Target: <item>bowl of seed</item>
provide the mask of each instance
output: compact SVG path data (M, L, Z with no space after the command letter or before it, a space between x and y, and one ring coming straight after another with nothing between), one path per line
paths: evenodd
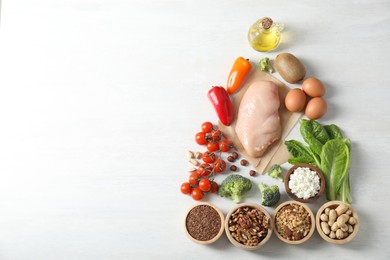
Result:
M290 168L287 172L285 176L284 182L286 191L289 196L293 199L300 202L308 203L316 201L325 191L325 179L323 174L321 170L314 166L309 164L297 164Z
M268 212L260 205L253 203L241 203L232 208L226 216L225 225L225 232L230 242L237 247L246 250L255 250L260 248L268 241L272 234L272 219Z
M359 228L359 218L355 210L348 204L341 201L329 201L320 207L316 215L316 221L317 231L322 238L326 241L335 244L344 244L352 241L358 232Z
M185 231L188 237L193 241L199 244L210 244L214 242L219 239L222 234L224 230L224 216L220 209L219 209L214 205L210 203L204 202L199 202L188 209L185 219L184 223Z
M286 201L278 206L275 210L273 216L274 226L275 232L278 238L284 242L288 244L299 244L303 243L309 239L314 232L315 228L315 220L313 212L311 211L309 207L302 203L297 201Z

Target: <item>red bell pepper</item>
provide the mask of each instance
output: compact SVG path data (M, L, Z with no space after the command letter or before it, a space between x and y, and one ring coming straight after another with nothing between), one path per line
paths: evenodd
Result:
M233 113L232 104L228 94L225 88L218 86L213 86L208 92L208 97L212 104L216 112L221 123L227 126L232 122L233 117Z

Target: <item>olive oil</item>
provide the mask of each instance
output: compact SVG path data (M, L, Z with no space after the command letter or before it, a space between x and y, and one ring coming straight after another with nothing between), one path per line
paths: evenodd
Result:
M271 18L266 17L260 19L250 27L248 34L248 40L250 44L255 50L265 52L270 51L274 49L279 45L281 37L281 32L283 29L283 24L274 24Z

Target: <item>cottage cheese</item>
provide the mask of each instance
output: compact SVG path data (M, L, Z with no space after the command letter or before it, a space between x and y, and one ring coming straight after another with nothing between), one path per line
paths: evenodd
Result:
M307 199L315 196L319 192L320 188L320 179L316 172L309 169L311 168L303 167L299 167L294 170L293 174L290 175L290 179L288 184L290 189L293 194L299 198L303 199Z

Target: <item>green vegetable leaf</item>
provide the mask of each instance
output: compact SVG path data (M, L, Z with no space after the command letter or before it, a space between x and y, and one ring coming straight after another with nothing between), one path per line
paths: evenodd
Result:
M312 158L311 153L308 147L307 147L298 141L294 140L288 140L290 141L285 141L285 144L287 148L291 155L295 157L299 157L308 158L308 159Z
M350 194L350 182L349 177L350 159L348 162L348 169L342 186L339 192L338 197L339 200L344 201L350 204L352 203L352 198ZM343 139L343 141L346 145L348 148L349 152L349 156L351 156L351 144L350 139L346 138Z
M324 127L329 137L329 139L343 138L343 136L339 127L333 124L329 125L325 125Z
M326 180L326 192L328 200L334 200L338 199L339 192L345 180L343 180L347 177L350 163L350 151L346 143L341 139L332 139L327 142L323 147L321 154L321 164L320 168L323 172Z
M338 200L340 200L346 202L350 204L352 203L352 198L350 194L350 184L349 175L348 172L346 176L345 176L343 184L339 192L338 196Z
M288 159L288 163L292 165L304 163L311 164L315 166L316 166L315 163L314 159L312 157L311 159L302 157L290 157L292 158Z
M313 153L309 148L298 141L294 140L288 140L290 141L285 141L285 146L286 144L287 149L293 157L289 159L289 163L293 164L294 160L299 161L303 163L310 163L314 165L318 165L320 164L320 160L318 156L314 154ZM294 159L294 157L298 158L300 159Z
M347 146L349 150L350 154L351 152L351 143L350 139L346 138L344 138L343 141Z
M303 119L301 121L300 127L300 131L302 136L305 141L309 146L312 151L318 155L320 155L323 146L329 139L328 133L327 132L323 126L319 123L315 121Z

